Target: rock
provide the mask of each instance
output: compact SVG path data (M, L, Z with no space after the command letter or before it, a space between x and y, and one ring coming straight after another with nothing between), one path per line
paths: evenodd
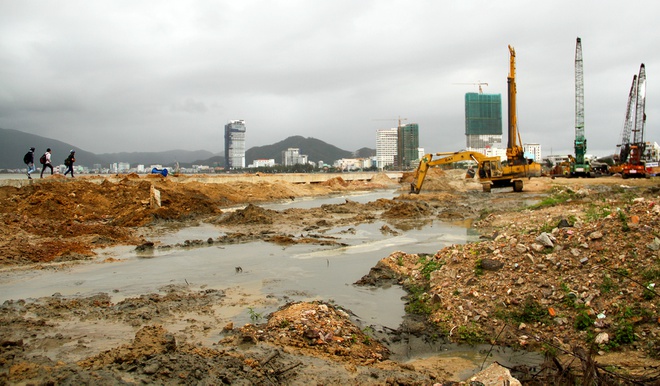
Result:
M557 227L558 228L572 227L572 225L565 219L561 219L558 224Z
M482 371L476 374L470 378L470 384L481 384L485 386L500 386L502 385L517 386L521 385L521 382L512 376L509 370L498 363L495 362Z
M549 234L545 232L544 232L537 236L535 240L535 241L539 243L545 247L550 247L550 248L554 247L554 244L551 238L551 237L554 238Z
M517 252L522 253L524 253L528 251L529 250L525 245L521 244L516 244L515 248Z
M500 261L492 259L482 259L481 262L481 268L488 271L496 271L500 269L504 266L504 263Z
M660 238L659 240L656 236L654 239L654 241L647 245L647 248L651 249L649 250L658 251L660 248Z
M602 332L598 334L594 340L594 343L599 344L597 345L605 344L609 342L609 337L608 333L604 332Z
M603 233L599 231L594 231L589 235L589 239L592 240L597 240L602 238L603 237Z
M143 373L148 375L152 375L156 373L160 367L160 364L158 363L152 363L144 367L143 372Z
M546 248L543 245L535 243L534 242L531 246L531 249L537 252L541 252Z

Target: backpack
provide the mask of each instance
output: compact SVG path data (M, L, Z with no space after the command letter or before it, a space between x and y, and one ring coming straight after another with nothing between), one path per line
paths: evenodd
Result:
M31 154L31 152L29 152L25 154L24 158L24 162L25 164L29 164L30 163L32 159Z
M46 164L46 154L44 153L40 158L40 162L42 165Z
M64 165L67 166L71 166L71 158L69 157L67 157L64 162Z

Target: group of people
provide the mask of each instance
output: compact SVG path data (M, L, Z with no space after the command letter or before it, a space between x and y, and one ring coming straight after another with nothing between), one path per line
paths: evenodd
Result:
M31 174L33 172L36 170L35 165L35 161L34 156L35 148L31 146L29 150L24 157L24 162L27 166L27 175L28 179L32 179ZM43 178L44 171L48 168L50 168L51 176L53 173L52 156L51 149L47 148L46 152L40 157L39 161L42 165L42 168L40 177ZM65 159L64 163L67 168L64 174L65 177L70 172L73 179L74 173L73 167L75 160L75 150L71 150L69 156Z

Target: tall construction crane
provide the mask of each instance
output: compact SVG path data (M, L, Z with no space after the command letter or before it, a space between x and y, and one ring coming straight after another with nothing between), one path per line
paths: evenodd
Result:
M576 40L575 63L575 136L574 145L575 157L571 165L570 177L581 176L592 177L590 164L585 158L587 147L587 139L585 138L584 115L584 89L583 64L581 38L579 36Z
M637 79L634 125L631 130L632 140L631 138L629 153L627 162L623 164L621 173L623 178L636 177L648 177L645 166L643 155L645 151L646 144L644 138L645 120L646 122L645 105L646 79L645 67L642 62Z
M625 119L621 135L621 143L616 146L620 148L619 153L614 156L615 165L609 170L612 172L621 172L621 165L627 162L630 151L630 137L634 120L636 106L637 84L637 74L634 74L628 98Z
M507 78L508 88L508 140L506 152L508 164L511 165L526 165L527 161L524 157L524 152L522 147L517 125L516 100L516 96L517 92L515 76L515 51L513 47L509 45L510 59L510 70Z

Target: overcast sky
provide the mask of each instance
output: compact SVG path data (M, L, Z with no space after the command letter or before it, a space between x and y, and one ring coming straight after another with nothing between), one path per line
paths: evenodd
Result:
M421 146L428 152L455 151L464 148L464 93L478 91L477 82L485 82L484 93L502 93L504 143L506 143L507 76L509 69L509 43L516 50L518 122L522 141L542 144L543 155L573 152L575 118L575 38L582 38L584 67L585 127L589 154L612 154L620 140L632 78L643 62L647 71L646 140L660 142L659 123L660 79L660 1L417 1L413 0L187 1L63 1L0 0L0 127L56 138L95 153L181 149L219 152L224 149L224 125L230 120L245 119L247 148L271 144L296 134L316 138L352 152L362 147L376 148L376 129L396 127L398 117L419 125Z

